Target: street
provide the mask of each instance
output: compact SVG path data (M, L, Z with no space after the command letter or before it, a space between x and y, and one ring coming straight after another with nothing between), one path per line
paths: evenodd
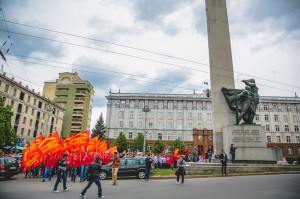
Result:
M123 199L158 199L197 198L204 199L208 198L215 199L219 198L226 199L293 199L300 199L300 174L281 174L279 175L236 176L204 178L187 178L184 185L176 185L175 179L154 179L146 182L136 179L118 179L118 186L112 186L111 180L107 180L101 181L103 190L103 194L105 198L112 199L122 198ZM80 183L78 182L68 182L67 187L71 190L67 192L53 193L53 188L56 178L55 176L51 181L41 182L42 178L26 178L21 174L9 180L0 179L0 199L58 199L62 198L67 199L73 199L80 198L79 194L83 188L87 185L87 182ZM97 188L94 183L86 194L87 198L97 198ZM60 183L58 188L62 191L62 183Z

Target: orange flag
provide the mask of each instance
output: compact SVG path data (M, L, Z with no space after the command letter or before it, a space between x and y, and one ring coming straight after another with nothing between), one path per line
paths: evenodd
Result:
M72 139L75 135L76 134L71 134L70 136L66 138L63 142L63 152L68 152L66 151L71 152L72 152L72 147L70 143Z
M106 153L107 149L107 142L108 141L104 140L102 141L101 141L98 147L98 153L104 155Z
M110 151L110 155L111 155L115 152L117 151L117 146L110 146L109 151Z
M21 163L25 165L24 166L24 168L28 168L27 169L34 165L35 163L39 161L40 155L39 145L44 139L44 138L41 134L39 137L35 138L31 145L32 146L28 149L26 157L24 157L25 159L24 164L23 162Z
M179 151L179 148L177 148L172 152L176 155L177 155Z
M90 135L90 131L88 130L85 131L80 133L72 137L71 142L70 140L70 144L71 148L76 150L76 151L80 153L81 152L87 147Z
M97 149L99 148L97 148L99 144L99 136L95 136L97 137L90 138L88 144L89 142L87 149L89 152L97 152Z
M40 153L42 156L49 152L51 152L51 154L56 154L61 153L62 149L61 142L61 140L60 140L57 132L53 133L42 141L39 145Z
M28 156L30 148L28 147L26 147L23 153L22 160L23 173L27 173L25 172L29 169L26 165L27 160L28 162Z

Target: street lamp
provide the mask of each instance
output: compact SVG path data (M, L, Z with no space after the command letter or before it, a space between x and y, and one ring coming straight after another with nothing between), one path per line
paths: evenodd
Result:
M147 130L146 129L147 115L148 112L150 112L150 108L146 107L143 108L143 112L147 113L146 114L145 115L145 131L143 145L143 155L145 155L145 150L146 138Z
M48 129L48 125L50 117L50 114L54 109L50 104L46 106L46 111L47 115L46 118L47 116L46 120L45 127L44 126L43 136L46 137L46 134Z

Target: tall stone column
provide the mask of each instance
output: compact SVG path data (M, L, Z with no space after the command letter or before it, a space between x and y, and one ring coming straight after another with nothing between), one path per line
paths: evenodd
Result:
M229 31L227 11L226 4L226 0L205 0L206 6L207 25L208 37L209 54L210 68L211 90L213 121L213 134L214 154L220 153L223 148L223 141L222 131L223 127L227 125L231 125L235 123L235 116L234 112L230 110L221 91L221 87L231 88L235 88L231 48ZM228 154L228 149L224 149Z

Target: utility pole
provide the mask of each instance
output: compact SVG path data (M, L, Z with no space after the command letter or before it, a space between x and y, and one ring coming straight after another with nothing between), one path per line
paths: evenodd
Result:
M144 135L143 148L143 155L145 155L145 149L146 141L147 129L146 125L147 119L147 113L150 112L150 108L146 107L144 107L143 110L144 113L145 111L145 131Z

